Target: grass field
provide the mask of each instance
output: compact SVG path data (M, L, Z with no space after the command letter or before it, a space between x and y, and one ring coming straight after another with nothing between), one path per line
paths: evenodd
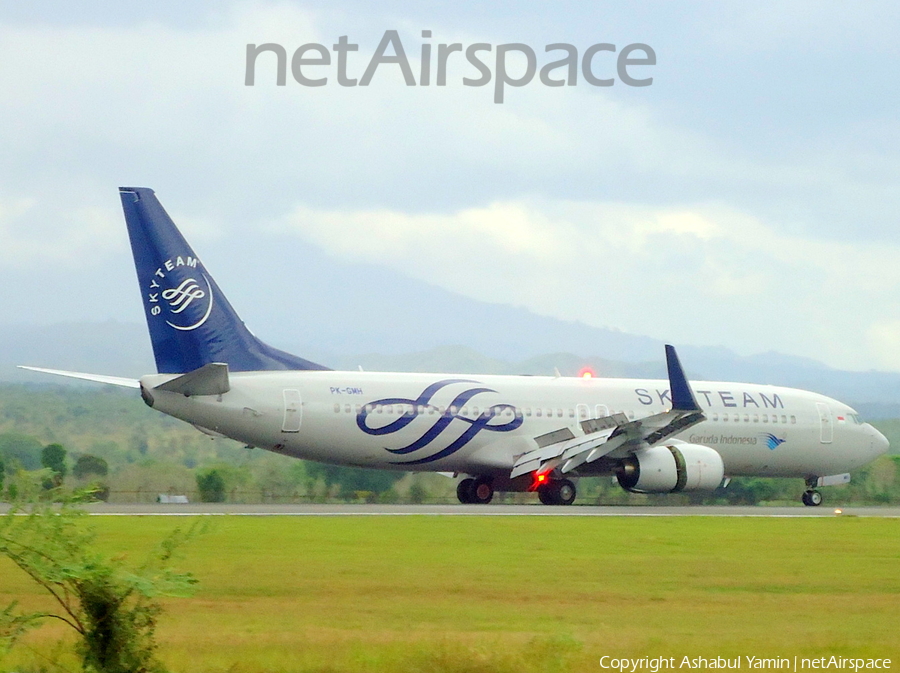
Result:
M599 657L686 656L822 656L831 654L891 658L900 663L900 520L848 518L804 519L485 517L229 517L214 520L212 531L191 544L179 566L193 571L202 583L194 598L167 600L159 634L161 659L174 671L399 671L424 672L600 671ZM188 521L163 517L95 517L90 519L110 551L138 556L171 529ZM0 670L61 670L45 662L55 659L74 672L78 664L53 646L65 632L48 624L0 663ZM16 598L29 607L39 604L40 594L5 560L0 566L0 604Z

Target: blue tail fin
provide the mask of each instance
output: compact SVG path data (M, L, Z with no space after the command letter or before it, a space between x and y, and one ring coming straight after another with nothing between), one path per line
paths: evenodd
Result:
M327 368L268 346L256 338L246 327L170 218L150 188L121 187L120 193L157 367L158 373L187 373L214 362L227 363L231 371L308 370L323 370Z

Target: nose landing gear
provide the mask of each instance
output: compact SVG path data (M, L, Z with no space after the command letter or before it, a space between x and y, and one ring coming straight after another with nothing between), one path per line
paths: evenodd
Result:
M817 506L821 505L823 498L821 494L818 490L811 489L804 492L801 499L803 504L806 506Z
M820 492L816 488L818 485L818 477L810 477L806 479L807 489L802 496L801 501L806 506L818 506L822 504L823 498Z

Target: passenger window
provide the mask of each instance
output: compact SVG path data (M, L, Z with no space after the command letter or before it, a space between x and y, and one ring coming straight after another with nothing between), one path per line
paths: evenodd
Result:
M723 423L724 422L728 422L729 418L729 415L726 413L725 412L722 416Z
M535 410L535 414L537 417L541 417L542 415L542 410L539 408Z
M334 411L335 413L339 413L340 411L340 404L335 404L334 407Z
M781 423L786 423L787 421L786 417L787 416L783 415L781 417Z
M763 424L764 423L768 423L768 415L766 414L764 414L761 416Z
M773 413L772 418L772 423L776 423L778 422L778 418L776 414L775 416Z
M345 413L350 413L351 411L351 406L352 405L348 404L346 405L345 406Z
M792 415L791 416L791 424L796 424L796 416Z
M758 423L759 421L759 416L758 414L754 414L753 417L753 421L754 423Z
M530 417L532 415L531 408L526 408L525 411L525 415Z
M562 418L563 416L563 410L561 409L557 409L557 416L558 418Z
M575 414L573 409L569 409L568 413L569 417L570 418L574 418Z
M747 423L751 420L750 419L749 414L745 414L744 417L744 422Z
M450 407L450 412L452 415L456 415L458 410L457 407L453 406Z
M717 412L712 415L712 420L716 423L719 419Z

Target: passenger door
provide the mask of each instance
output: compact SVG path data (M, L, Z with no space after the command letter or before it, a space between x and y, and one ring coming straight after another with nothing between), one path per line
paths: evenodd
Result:
M833 439L833 423L830 409L827 404L820 402L816 404L820 422L820 439L821 443L826 444L832 443Z
M302 420L302 399L299 391L295 389L283 389L284 412L282 432L289 433L294 433L299 432Z

